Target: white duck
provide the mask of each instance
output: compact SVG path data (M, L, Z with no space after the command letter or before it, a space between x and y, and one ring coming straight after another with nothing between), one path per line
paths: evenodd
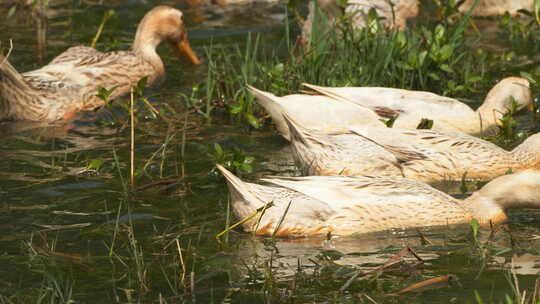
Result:
M279 97L267 92L248 86L249 91L256 97L256 101L269 113L279 133L289 141L290 137L288 126L283 117L284 113L292 117L307 128L324 132L329 132L337 130L342 130L349 126L363 126L386 127L375 112L367 108L358 106L350 102L336 101L335 99L325 96L316 96L312 95L296 94Z
M540 170L530 170L497 178L465 200L458 200L427 185L411 179L382 177L331 177L319 176L266 178L261 180L269 184L263 185L244 182L223 167L217 166L226 179L231 196L233 209L237 217L243 219L252 216L242 224L246 231L253 231L259 235L298 236L323 234L346 235L381 231L396 228L400 229L466 223L475 217L481 224L498 223L507 219L506 210L512 208L540 208Z
M503 79L490 90L481 106L475 111L465 104L456 99L442 96L429 92L379 87L342 87L338 88L317 86L309 84L304 85L318 92L342 101L347 101L371 109L382 118L388 119L397 117L392 127L406 129L415 129L423 119L433 120L433 130L456 131L478 136L500 124L500 118L512 108L512 102L515 102L518 110L528 106L532 107L532 99L528 80L516 77L509 77Z
M407 177L431 184L449 180L460 180L464 177L474 180L489 180L509 172L516 172L531 168L540 168L540 133L531 136L512 151L507 151L490 142L458 132L447 132L428 130L411 130L388 128L360 127L352 127L347 131L339 131L329 134L307 129L289 117L285 115L291 134L291 142L295 158L307 175L348 175L352 176L370 174L381 176Z

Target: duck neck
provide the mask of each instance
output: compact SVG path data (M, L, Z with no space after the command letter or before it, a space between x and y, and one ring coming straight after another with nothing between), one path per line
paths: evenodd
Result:
M462 202L463 206L469 210L471 216L478 219L481 223L496 222L500 222L506 218L506 210L514 208L539 208L540 178L539 180L535 171L523 171L519 173L501 176L493 180L487 184L481 189Z
M500 96L495 96L490 92L486 98L483 104L478 108L476 112L477 112L481 121L483 127L486 128L499 124L499 122L503 115L507 113L509 109L504 105L506 100L501 100Z
M488 93L483 104L478 108L477 112L485 125L497 125L504 114L508 113L515 104L517 111L528 105L530 105L532 101L529 87L529 83L526 79L515 77L507 77L495 85Z
M155 74L150 77L150 81L163 78L165 73L164 65L160 57L157 53L156 50L158 46L162 41L161 37L157 34L156 27L150 18L147 15L141 22L138 27L132 47L133 52L135 53L152 66Z
M468 198L463 202L463 206L468 212L471 217L478 220L480 224L489 224L490 222L495 223L503 222L507 217L504 208L500 205L488 197L486 197L477 192L474 193Z
M540 140L540 133L528 137L525 141L511 151L513 157L520 166L520 169L536 168L540 168L540 155L538 152Z

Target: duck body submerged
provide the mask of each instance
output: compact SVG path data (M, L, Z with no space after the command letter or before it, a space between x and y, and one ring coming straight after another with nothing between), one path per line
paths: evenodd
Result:
M411 179L401 178L364 176L358 177L320 176L263 178L264 185L243 182L223 167L217 166L228 182L234 211L240 219L254 214L271 201L273 206L266 208L262 217L256 216L243 224L244 229L262 235L295 236L327 234L344 235L381 231L395 228L400 229L466 223L475 217L483 224L502 222L506 219L505 210L509 208L528 207L538 208L540 203L540 171L530 170L497 178L465 200L458 200L427 185ZM280 219L284 216L283 222L279 225ZM516 187L524 191L518 192Z
M72 47L52 60L49 64L39 69L21 74L14 69L4 56L0 56L0 120L10 119L17 120L47 120L51 121L70 117L78 111L93 109L105 103L97 95L99 87L112 90L111 99L126 94L144 77L148 77L148 83L151 84L163 78L165 73L164 65L156 51L156 47L164 40L172 45L180 56L188 59L193 63L200 63L187 41L187 33L183 25L182 14L179 10L166 6L158 6L147 13L139 25L132 50L103 53L89 47L81 46Z
M347 87L339 88L323 87L306 84L305 85L323 95L313 95L297 94L280 97L249 86L251 93L256 97L256 101L269 113L279 133L286 139L290 141L290 133L283 117L284 112L306 128L323 132L330 132L338 130L346 130L351 127L371 126L376 127L387 127L382 121L394 119L393 128L416 129L423 119L433 120L433 130L461 132L477 136L493 130L499 123L500 118L510 110L514 101L518 110L533 104L528 80L522 78L514 77L509 77L502 80L491 89L481 107L475 111L465 104L455 99L442 96L429 92L380 87Z
M378 87L323 87L305 84L308 87L322 94L342 100L347 101L372 110L382 119L394 119L393 128L410 129L416 129L423 119L429 119L433 121L433 130L454 131L478 136L491 131L499 124L500 118L512 108L514 101L518 110L532 105L532 100L529 81L523 78L515 77L507 77L495 85L488 93L482 105L475 111L465 104L456 99L438 95L430 92Z
M291 141L296 160L306 175L372 175L414 178L422 182L432 184L449 180L460 180L464 178L476 180L489 180L509 172L516 172L531 168L540 168L540 134L532 135L512 151L507 151L490 142L463 133L426 130L411 130L388 128L362 127L352 127L347 131L339 131L329 134L304 128L289 117L284 115L291 131Z
M339 101L327 96L321 95L316 96L310 95L296 94L279 97L267 92L248 86L251 93L256 97L256 101L269 113L278 131L285 139L290 140L290 134L289 129L283 116L284 112L293 117L306 127L324 132L331 132L337 130L343 130L350 126L372 126L385 127L378 115L371 110L348 102Z

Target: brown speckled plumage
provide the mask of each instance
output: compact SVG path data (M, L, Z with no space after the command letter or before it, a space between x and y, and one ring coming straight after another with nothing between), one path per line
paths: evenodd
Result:
M155 48L164 40L175 46L178 52L183 52L194 64L199 62L187 43L187 35L182 20L182 13L178 10L165 6L158 6L147 13L139 25L132 50L103 53L89 47L81 46L72 47L52 60L49 64L37 70L19 74L1 54L0 57L0 97L0 120L8 119L23 120L56 120L69 117L81 110L89 110L103 105L103 101L96 96L100 87L114 90L110 97L112 99L129 92L141 78L148 77L149 85L165 76L162 62Z

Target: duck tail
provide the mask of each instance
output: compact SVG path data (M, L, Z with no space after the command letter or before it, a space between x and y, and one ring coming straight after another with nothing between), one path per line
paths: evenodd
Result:
M252 86L248 85L248 90L256 97L256 101L271 115L273 119L276 118L281 118L283 110L279 105L279 97L278 97L271 93L260 90Z
M290 140L290 136L288 131L286 127L286 123L283 119L283 115L282 114L284 111L283 107L280 104L280 97L274 95L274 94L260 90L252 86L247 85L247 88L256 98L257 103L263 107L270 115L280 134L288 140Z
M348 102L358 106L366 108L371 110L370 108L363 105L355 102L349 98L339 94L329 87L324 87L310 84L306 83L302 83L302 85L317 92L318 93L326 96L336 100Z
M9 62L6 56L0 54L0 120L5 119L14 118L16 115L12 113L16 113L18 108L19 110L27 108L26 104L19 102L26 100L33 100L34 96L30 95L34 90L28 84L23 77Z
M290 131L291 142L295 144L299 143L303 145L307 148L313 148L316 146L332 146L326 139L331 134L309 129L301 125L298 121L294 120L291 116L286 113L282 114L284 120L287 124ZM351 133L347 130L336 130L331 133L335 135L345 133Z
M290 116L286 113L282 114L283 119L287 125L290 132L290 141L294 144L300 143L306 146L310 146L310 138L312 138L310 130L306 128L301 125Z
M4 55L0 54L0 80L4 82L8 81L14 86L22 90L27 90L30 88L27 83L24 79L22 75L12 66Z
M231 172L222 166L217 163L216 167L226 179L231 196L233 201L233 205L237 212L241 217L247 216L257 211L257 209L265 204L253 194L250 190L247 184L240 179ZM242 202L239 204L236 202Z
M292 150L294 155L295 161L304 174L309 175L317 174L317 170L315 168L320 152L324 150L324 147L330 147L334 145L326 139L329 138L325 135L312 130L307 129L296 122L285 113L283 115L284 119L288 126L290 133Z

